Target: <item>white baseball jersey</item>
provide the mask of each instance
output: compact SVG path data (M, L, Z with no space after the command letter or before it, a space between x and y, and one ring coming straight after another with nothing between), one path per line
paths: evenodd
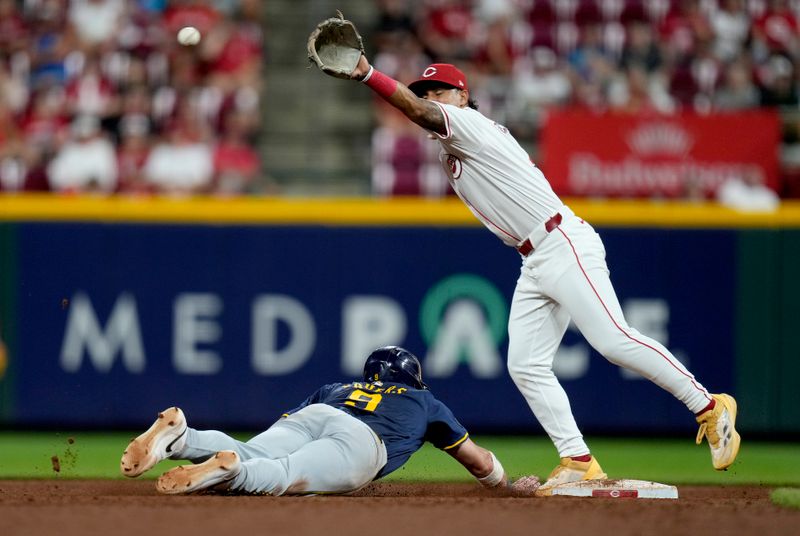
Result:
M599 236L590 225L562 204L543 175L507 129L472 109L437 103L444 114L446 130L444 134L435 133L443 149L440 157L453 188L480 221L505 243L514 247L530 236L535 248L524 257L511 305L508 329L509 334L508 367L510 375L562 457L581 456L589 452L572 414L568 398L552 369L554 356L571 319L593 347L611 362L642 375L670 392L694 413L701 411L711 400L709 393L663 345L639 332L627 324L610 279L605 259L605 249ZM561 216L558 226L548 229L541 224L557 213Z
M436 102L442 110L445 118L446 131L444 135L433 132L438 137L443 149L440 158L453 189L480 221L506 244L515 246L527 237L535 226L553 216L562 204L541 171L537 168L528 155L506 128L500 125L471 108L461 108Z

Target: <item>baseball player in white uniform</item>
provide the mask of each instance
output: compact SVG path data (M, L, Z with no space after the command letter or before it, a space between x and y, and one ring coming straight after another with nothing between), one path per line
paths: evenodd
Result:
M737 411L736 401L727 394L712 394L661 344L628 326L609 277L603 243L593 227L562 203L544 176L506 128L479 113L470 98L466 76L451 64L432 64L408 87L373 68L363 54L350 78L361 81L437 139L442 147L440 158L453 189L475 216L504 243L519 250L523 263L510 308L508 368L511 376L557 449L562 460L537 493L546 495L553 486L573 481L607 478L596 459L592 456L573 417L567 396L552 370L554 356L571 318L592 347L613 363L636 372L673 394L695 415L700 427L697 444L706 436L710 446L713 466L720 471L735 462L741 438L734 428Z

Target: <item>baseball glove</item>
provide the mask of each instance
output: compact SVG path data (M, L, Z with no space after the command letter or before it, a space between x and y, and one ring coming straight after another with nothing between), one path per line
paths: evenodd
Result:
M357 65L364 50L363 41L354 24L350 21L345 19L341 12L337 11L338 17L326 19L317 25L308 38L307 47L309 60L325 73L338 78L350 79L350 75Z

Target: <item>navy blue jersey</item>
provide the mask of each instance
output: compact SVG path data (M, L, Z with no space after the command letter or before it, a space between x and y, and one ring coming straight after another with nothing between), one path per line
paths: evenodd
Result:
M346 384L336 383L323 386L309 397L298 407L287 413L293 413L311 404L323 403L344 411L368 424L383 441L387 451L387 463L375 478L383 477L403 465L426 441L443 450L451 449L462 443L468 436L466 429L457 421L450 409L434 397L430 391L417 389L404 384L389 382L354 382Z

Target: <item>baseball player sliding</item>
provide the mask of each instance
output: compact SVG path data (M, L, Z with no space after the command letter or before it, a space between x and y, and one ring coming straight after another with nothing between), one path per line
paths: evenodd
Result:
M474 215L506 245L516 248L523 261L510 308L508 368L512 378L557 449L562 460L536 494L546 495L553 486L574 481L606 478L606 474L586 444L572 414L567 396L552 370L554 356L571 318L590 344L610 362L637 372L673 394L695 415L700 427L696 442L708 439L714 469L723 470L733 463L739 451L740 437L734 428L737 411L735 399L727 394L712 394L661 344L628 326L609 277L602 240L589 223L579 217L556 196L547 180L507 129L479 113L470 96L467 78L457 67L449 64L432 64L408 87L370 66L362 48L348 78L362 82L415 123L431 133L441 145L440 159L452 187Z
M157 490L166 494L180 494L216 487L244 493L266 493L271 495L352 492L396 470L427 441L453 456L485 487L531 496L539 486L538 478L530 475L510 484L504 469L493 453L475 444L449 409L432 394L422 379L421 366L416 356L399 346L376 348L365 361L362 381L325 385L264 432L246 442L240 442L218 431L200 431L190 428L182 411L175 406L161 412L152 426L128 445L121 458L121 473L136 478L165 458L189 460L196 464L177 467L161 475L156 484Z

